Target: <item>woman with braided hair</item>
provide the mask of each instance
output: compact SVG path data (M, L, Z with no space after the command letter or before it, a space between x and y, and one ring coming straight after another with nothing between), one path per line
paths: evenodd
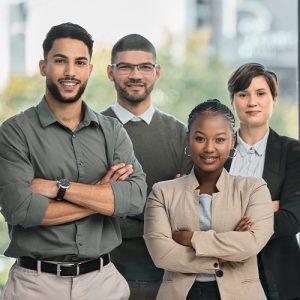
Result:
M189 115L186 154L190 156L194 163L194 167L190 174L168 181L161 182L154 185L146 205L145 217L144 238L150 254L156 266L165 270L163 280L156 299L189 300L234 300L259 300L266 299L259 279L256 255L265 245L273 232L273 216L270 194L264 180L256 178L237 177L229 174L223 167L235 144L234 125L234 117L230 109L214 98L201 103L195 107Z
M258 63L247 63L234 70L228 81L228 89L232 105L240 121L240 126L236 136L236 154L233 158L228 160L225 167L234 175L262 177L266 182L271 193L274 215L274 234L270 240L258 256L260 278L268 300L300 300L300 250L296 235L300 229L300 141L279 135L269 127L269 121L273 113L273 109L277 102L278 92L278 80L276 74Z

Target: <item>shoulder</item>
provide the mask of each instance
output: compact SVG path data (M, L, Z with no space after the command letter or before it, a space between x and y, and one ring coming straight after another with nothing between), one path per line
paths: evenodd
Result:
M121 128L123 127L118 120L114 117L109 115L105 115L102 113L100 113L94 112L97 117L99 124L102 128Z
M231 185L233 188L243 193L243 192L256 189L262 186L267 186L267 185L264 179L257 177L237 176L229 174L226 170L224 170L222 182L224 188L225 187Z
M153 117L153 121L160 122L165 126L168 127L173 127L181 129L185 131L186 131L186 126L179 120L174 116L161 111L157 109L155 109L155 112Z
M282 151L281 150L281 155L286 156L289 158L293 158L295 156L300 157L300 141L294 138L279 135L278 133L271 129L270 128L270 133L267 145L267 148L269 151L278 147L278 146L281 147Z
M163 181L158 182L153 185L152 189L155 191L169 191L173 190L174 191L183 189L181 188L187 184L187 180L189 175L183 175L183 176L169 180Z
M21 112L9 118L2 123L0 128L2 129L0 130L9 130L9 128L14 128L18 127L18 128L22 129L25 124L28 123L25 121L27 121L34 118L35 120L37 117L36 109L35 107L31 107L26 110L27 111Z
M115 117L115 114L112 108L112 106L110 106L105 109L101 111L100 110L100 114L112 117Z

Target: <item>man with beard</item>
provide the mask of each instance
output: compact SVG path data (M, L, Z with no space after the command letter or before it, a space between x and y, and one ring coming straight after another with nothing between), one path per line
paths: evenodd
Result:
M135 153L145 172L149 193L154 183L174 178L177 174L185 174L190 171L192 165L189 157L185 155L186 127L172 116L162 112L152 106L151 93L156 81L160 76L161 67L156 62L156 50L150 41L138 34L131 34L122 38L113 46L111 57L111 64L107 68L107 73L110 80L114 82L118 101L101 113L105 115L117 118L127 131L132 141ZM122 245L112 252L112 260L120 272L128 281L131 291L130 299L140 300L155 299L162 277L163 271L154 266L142 237L143 233L143 214L121 219Z
M2 211L7 223L11 240L5 255L17 258L0 299L20 300L87 299L128 299L129 294L128 284L110 261L109 253L121 243L121 235L117 218L141 213L144 207L146 192L145 176L133 153L132 144L126 132L117 121L94 112L83 101L82 96L92 70L91 60L93 45L93 40L89 33L77 24L66 23L51 27L43 44L44 56L39 65L41 75L46 77L46 88L45 95L39 104L12 118L3 123L0 129L0 195Z

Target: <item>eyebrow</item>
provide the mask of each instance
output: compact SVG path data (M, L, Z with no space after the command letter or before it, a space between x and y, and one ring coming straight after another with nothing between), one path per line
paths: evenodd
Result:
M215 135L227 135L227 133L225 132L220 132L222 133L218 133ZM199 133L204 135L206 134L201 131L198 130L193 133Z
M68 59L68 57L66 55L58 53L58 54L53 55L54 59L56 57ZM88 61L88 58L83 56L84 57L76 57L75 60L84 60Z

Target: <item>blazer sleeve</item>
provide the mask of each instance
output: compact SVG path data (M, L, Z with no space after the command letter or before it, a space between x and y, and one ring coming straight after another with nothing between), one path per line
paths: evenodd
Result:
M295 140L290 140L287 147L286 158L286 165L285 176L281 190L280 203L280 208L274 215L274 234L273 239L279 236L292 235L297 234L300 230L300 142Z
M250 188L249 199L245 199L242 201L248 201L245 213L246 216L250 216L254 223L250 231L240 232L236 231L218 232L213 230L205 231L200 231L194 232L192 239L192 244L196 252L196 256L203 257L211 256L223 259L224 261L240 262L244 261L253 256L257 255L267 242L273 233L273 216L270 193L265 182L260 179L252 179L256 182L251 186L244 186L243 189ZM239 191L243 193L249 194L245 191Z
M215 257L197 257L193 248L180 245L172 239L172 230L169 219L168 208L165 204L165 198L168 193L163 193L163 185L161 182L160 185L155 184L150 194L146 203L144 226L144 238L149 252L156 266L163 269L173 272L190 273L201 273L214 274L217 269L219 268L218 261Z

